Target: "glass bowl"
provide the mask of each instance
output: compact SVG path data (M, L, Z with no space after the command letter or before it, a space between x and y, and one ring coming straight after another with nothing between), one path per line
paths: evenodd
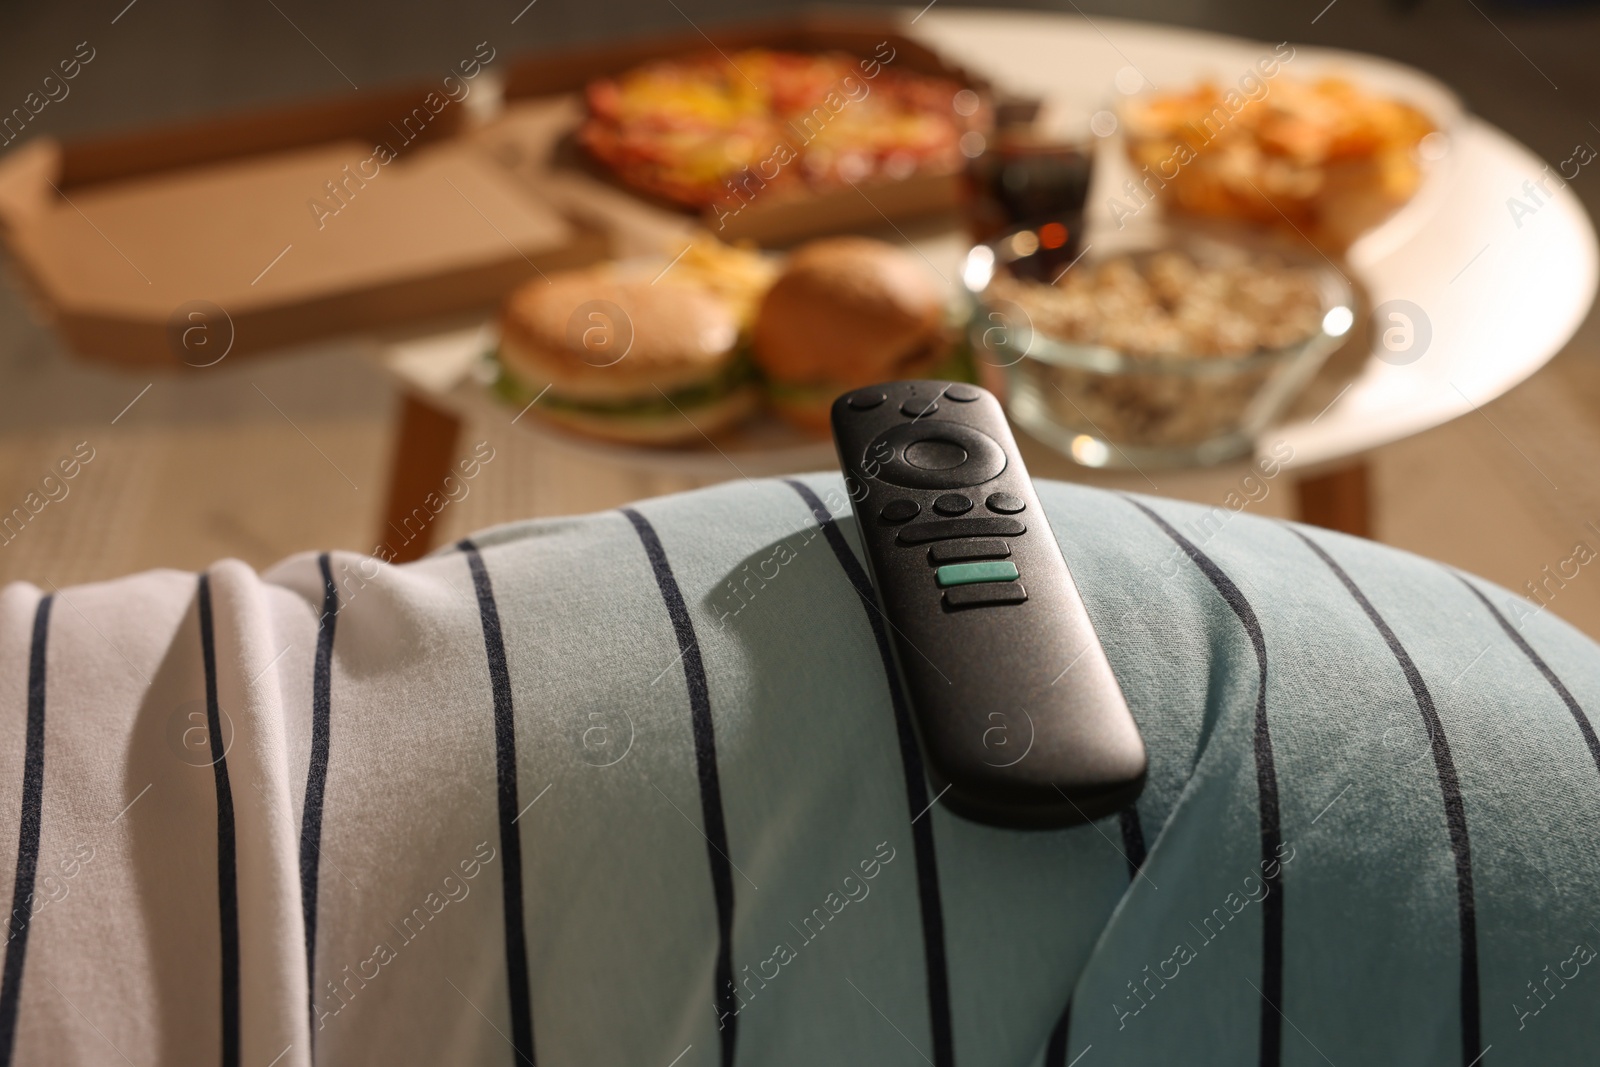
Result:
M1062 268L1060 250L1045 249L1037 231L1020 229L969 250L962 278L977 305L968 331L977 365L1003 371L1008 413L1018 425L1082 465L1109 469L1209 465L1244 455L1310 381L1327 357L1342 344L1356 320L1356 293L1339 268L1314 250L1289 246L1266 237L1213 229L1157 230L1118 243L1096 242ZM1235 354L1181 350L1151 354L1053 336L1034 322L1040 315L1039 292L1072 270L1093 271L1113 260L1126 259L1142 272L1163 250L1181 251L1201 269L1269 263L1296 269L1314 288L1317 314L1315 329L1290 343Z

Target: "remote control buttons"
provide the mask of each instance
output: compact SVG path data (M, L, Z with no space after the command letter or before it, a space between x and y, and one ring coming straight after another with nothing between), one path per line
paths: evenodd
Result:
M904 402L901 407L901 413L911 418L920 418L935 413L938 409L937 401L932 399L922 400L915 397Z
M1023 603L1029 598L1021 581L991 582L954 586L944 591L943 600L947 607L956 609L980 606Z
M949 470L959 466L967 461L968 455L965 449L955 442L939 439L928 439L914 442L906 447L903 455L906 462L920 470L939 471Z
M982 393L976 387L963 383L954 383L944 390L944 398L961 403L967 403L977 400Z
M870 389L863 389L851 394L846 400L846 405L855 410L862 411L870 410L882 404L887 398L886 394L880 390Z
M968 539L938 542L934 543L929 550L929 563L938 564L967 560L1004 558L1010 556L1010 547L1007 542L997 539Z
M863 452L875 461L875 478L892 484L909 488L936 490L954 490L990 481L1006 468L1006 454L997 441L977 429L943 419L930 419L897 425L879 436Z
M957 493L947 493L934 500L933 509L941 515L948 516L959 516L972 509L974 503L967 497Z
M1009 515L1022 512L1025 508L1025 503L1022 498L1012 494L997 492L987 498L986 505L989 510L1001 514Z
M936 573L936 581L941 588L985 582L1012 582L1018 580L1019 572L1014 563L1007 561L988 561L984 562L958 563L941 566Z
M890 502L884 506L880 512L880 517L884 520L891 523L903 523L913 518L921 511L920 507L915 501L908 499L897 499Z
M1026 525L1019 520L1008 518L964 518L921 522L902 528L897 536L898 543L905 546L911 546L958 538L981 537L1016 536L1026 532Z

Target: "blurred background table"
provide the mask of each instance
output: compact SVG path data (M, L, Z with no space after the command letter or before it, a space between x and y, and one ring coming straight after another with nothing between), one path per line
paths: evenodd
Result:
M1576 196L1562 188L1539 207L1538 225L1517 226L1504 204L1546 166L1537 156L1491 124L1467 115L1454 133L1450 172L1431 203L1352 246L1347 261L1371 308L1406 300L1416 336L1429 339L1397 357L1376 345L1382 329L1358 329L1289 418L1258 444L1260 456L1291 450L1298 518L1367 537L1373 531L1367 452L1475 412L1540 369L1569 340L1591 307L1598 277L1595 231ZM374 342L374 353L404 389L381 537L390 542L457 459L464 424L515 420L541 459L525 469L537 515L580 512L729 479L834 466L828 443L767 453L649 452L590 444L543 430L535 417L495 402L473 371L494 336L480 321L450 329ZM1204 76L1232 82L1272 46L1234 37L1108 18L1030 12L942 11L905 12L906 30L1002 88L1075 107L1110 98L1113 84L1180 84ZM1135 490L1194 496L1193 485L1233 482L1251 473L1245 462L1204 472L1088 470L1025 436L1022 445L1032 474ZM954 218L891 229L877 235L914 248L956 293L966 242ZM1102 151L1091 201L1091 227L1112 225L1106 202L1132 173L1116 153ZM1296 63L1334 61L1373 80L1407 76L1393 64L1372 57L1297 46ZM431 524L405 539L398 558L415 558L431 547Z
M961 0L993 7L973 14L939 0L914 25L959 58L991 50L998 35L1017 41L988 61L1002 83L1090 84L1103 95L1118 70L1167 38L1183 72L1190 43L1238 45L1238 39L1157 28L1155 22L1276 42L1338 46L1411 64L1450 85L1483 122L1470 124L1462 141L1483 140L1499 160L1493 176L1457 175L1478 189L1460 207L1486 237L1460 243L1459 261L1412 265L1446 293L1442 306L1413 295L1437 327L1448 318L1456 339L1485 338L1483 362L1456 380L1467 401L1433 377L1445 339L1412 367L1356 367L1364 380L1318 421L1316 399L1294 419L1329 437L1334 413L1373 416L1365 429L1353 423L1328 471L1359 458L1370 475L1373 537L1523 591L1573 554L1575 541L1600 547L1600 314L1594 311L1556 357L1517 386L1568 330L1577 299L1553 316L1550 294L1587 293L1587 255L1565 268L1549 246L1588 249L1592 240L1573 198L1600 218L1600 170L1590 166L1518 228L1505 203L1585 142L1600 145L1591 104L1600 97L1598 6L1348 0L1301 5L1259 0ZM160 566L193 570L229 556L261 569L297 552L335 548L372 553L409 390L373 356L395 338L331 338L267 360L231 358L202 372L171 374L118 369L71 356L14 283L0 287L0 508L17 504L61 458L86 441L97 455L70 491L0 550L0 579L66 587ZM21 10L0 40L0 94L16 104L38 88L39 55L64 56L87 37L99 53L90 70L29 125L27 136L100 137L318 98L366 99L390 86L430 81L486 39L506 57L557 53L629 34L677 34L802 9L808 0L610 0L602 5L457 0L447 20L429 5L235 4L222 0L168 0L100 11L67 4ZM681 470L622 471L588 479L511 410L490 406L461 426L461 459L481 443L498 451L470 489L433 520L438 543L525 516L594 508L695 481ZM1029 460L1040 476L1069 476L1217 505L1242 487L1244 465L1126 476L1073 468L1034 449ZM1556 614L1600 638L1600 582L1585 576L1539 598ZM1250 497L1249 513L1277 517L1310 515L1287 476ZM1505 299L1477 288L1484 267L1519 295ZM939 229L905 229L921 247L937 245ZM1057 7L1058 17L1006 12L1002 7ZM1175 75L1144 67L1166 88ZM1347 474L1331 478L1334 488L1360 482ZM1131 26L1111 14L1156 21ZM1049 42L1075 39L1071 54Z

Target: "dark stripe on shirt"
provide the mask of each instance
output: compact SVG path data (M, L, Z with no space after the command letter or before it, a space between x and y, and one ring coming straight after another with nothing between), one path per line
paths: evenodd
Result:
M519 815L514 709L509 673L498 611L490 579L477 547L468 539L457 544L464 554L470 570L478 604L493 699L496 757L498 816L502 856L503 915L509 1003L511 1017L513 1050L528 1064L536 1063L532 1021L531 993L525 934L520 833L515 823Z
M1130 883L1135 879L1146 858L1146 846L1141 823L1136 806L1130 805L1119 812L1119 820L1123 843L1123 853L1127 866ZM1072 1001L1069 996L1053 1029L1047 1046L1044 1067L1066 1067L1069 1042Z
M240 1060L240 1014L241 1010L240 953L234 806L226 760L226 749L218 698L213 618L208 575L202 574L198 580L199 622L203 656L208 732L216 792L218 881L220 923L222 1067L238 1067Z
M1274 1067L1281 1061L1284 930L1284 905L1278 849L1281 843L1279 796L1266 704L1267 678L1267 652L1260 622L1241 591L1214 561L1147 506L1127 496L1128 501L1143 512L1175 542L1207 578L1235 614L1250 639L1258 664L1258 681L1254 718L1253 741L1258 793L1258 814L1263 879L1268 889L1262 901L1263 942L1259 1031L1259 1063L1264 1067Z
M1136 877L1146 858L1146 845L1139 815L1136 807L1130 804L1119 813L1119 820L1124 846L1124 854L1129 870L1130 881Z
M41 837L46 683L46 648L53 597L46 594L37 605L32 631L27 692L27 715L18 852L3 978L0 982L0 1065L7 1067L12 1063L21 990L32 911L32 902Z
M300 842L300 864L302 903L312 1034L316 1033L316 971L315 967L319 880L320 839L329 753L331 702L331 662L339 603L338 591L332 575L329 553L322 553L318 560L324 587L323 607L319 622L313 677L311 745Z
M935 1067L949 1067L955 1063L948 972L936 852L924 766L884 621L869 579L822 500L801 481L785 479L809 507L846 576L862 602L873 633L891 697L905 779L917 873Z
M1463 799L1450 747L1430 693L1417 666L1382 616L1354 581L1324 549L1298 529L1289 527L1331 570L1364 611L1394 655L1410 687L1430 739L1456 870L1460 952L1460 1021L1463 1064L1476 1064L1482 1057L1479 984L1474 895L1469 836Z
M1066 1067L1069 1042L1072 1001L1069 997L1051 1033L1045 1054L1044 1067Z
M734 1063L738 1006L733 983L732 951L734 904L731 861L721 794L708 683L689 612L658 535L646 518L631 507L622 509L639 536L672 624L680 652L689 699L702 812L717 918L719 943L715 969L714 1000L718 1015L722 1065L729 1067Z
M1600 741L1589 719L1582 708L1562 681L1496 607L1473 585L1463 575L1455 575L1473 593L1496 620L1513 642L1539 671L1564 703L1575 721L1596 765L1600 770Z

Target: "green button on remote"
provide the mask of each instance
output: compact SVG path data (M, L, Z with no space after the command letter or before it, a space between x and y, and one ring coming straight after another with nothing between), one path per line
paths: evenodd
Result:
M1014 581L1018 579L1019 573L1015 564L1008 561L985 561L947 565L939 567L936 573L937 584L941 587L987 582Z

